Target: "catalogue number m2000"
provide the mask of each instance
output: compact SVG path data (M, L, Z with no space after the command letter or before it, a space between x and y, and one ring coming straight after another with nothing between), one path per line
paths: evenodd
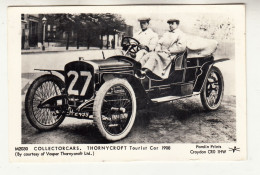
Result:
M15 147L15 151L28 151L28 147Z

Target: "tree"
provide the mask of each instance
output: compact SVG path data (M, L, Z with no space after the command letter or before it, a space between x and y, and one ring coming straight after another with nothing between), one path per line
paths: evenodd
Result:
M107 13L99 13L97 14L88 14L90 15L94 18L99 25L99 30L101 37L101 49L103 46L103 36L106 35L107 37L107 49L109 45L109 35L114 35L114 41L115 39L115 31L120 31L125 30L126 25L124 20L121 15L117 14Z
M108 49L109 35L114 35L114 41L115 39L115 31L120 31L125 29L126 23L125 25L125 20L120 16L122 15L107 13L82 13L80 14L54 14L48 15L48 17L46 18L53 19L57 24L57 30L61 31L62 32L66 32L67 36L66 48L68 51L70 40L70 36L73 30L75 32L77 36L76 40L77 46L78 49L79 47L79 43L81 38L83 38L84 42L85 40L88 48L89 48L94 35L92 34L96 34L98 33L101 37L101 44L100 46L102 49L103 45L103 36L107 34L107 47ZM83 37L82 37L82 33L83 33Z
M71 14L54 14L52 15L48 15L47 18L49 19L53 18L54 20L58 25L57 26L57 30L62 31L60 32L65 32L67 36L66 49L67 51L69 47L70 37L71 32L76 28L75 19L74 21L75 15Z

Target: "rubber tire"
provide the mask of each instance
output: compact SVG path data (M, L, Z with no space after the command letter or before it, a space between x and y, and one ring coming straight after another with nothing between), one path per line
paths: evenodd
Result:
M205 82L203 86L203 89L200 95L201 101L204 108L205 109L209 111L213 111L218 109L221 104L223 98L224 92L224 81L223 76L221 72L217 67L213 66L212 66L209 72L206 77L206 82L208 78L208 77L212 71L217 72L218 75L219 73L219 76L222 82L222 86L221 88L222 90L220 98L217 105L215 107L211 107L208 103L206 97L206 87L207 83Z
M128 135L134 123L136 116L137 105L136 104L136 97L134 91L132 87L128 82L127 80L118 78L113 78L113 79L106 81L101 87L97 93L94 103L93 110L93 116L94 122L97 126L97 127L101 134L106 140L113 141L117 141L121 139L122 139ZM125 130L119 135L112 135L106 131L104 127L103 126L101 119L101 109L103 105L103 100L108 90L115 85L123 85L128 91L131 97L132 101L132 106L133 104L132 111L132 115L128 124Z
M59 120L55 123L54 124L49 126L43 125L37 121L34 115L32 107L33 98L36 91L38 87L42 85L44 82L48 81L52 81L61 89L65 87L65 85L63 81L58 77L54 75L51 75L47 74L49 75L44 75L39 77L35 80L33 82L29 88L26 95L25 102L25 112L28 120L32 126L41 131L46 131L51 130L59 126L63 121L65 117L64 115L60 116Z

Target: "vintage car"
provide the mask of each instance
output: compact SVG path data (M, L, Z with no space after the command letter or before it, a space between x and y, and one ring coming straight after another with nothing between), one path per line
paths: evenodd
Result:
M129 37L125 37L122 41L122 46L124 54L110 57L106 59L94 60L85 60L81 58L79 60L70 62L65 65L64 70L58 70L38 69L38 70L51 72L50 73L39 77L32 83L27 92L25 102L25 111L28 119L32 126L42 131L50 130L59 126L63 121L65 117L71 117L92 120L104 138L110 141L117 141L127 136L133 126L136 116L137 110L152 104L167 102L196 95L200 95L202 104L206 110L216 110L220 105L223 97L224 87L224 83L222 74L218 68L212 65L218 62L224 61L229 59L222 59L214 60L213 56L187 58L187 51L178 55L176 59L171 64L170 76L166 79L162 79L149 71L142 79L135 75L140 74L141 64L133 59L134 55L140 50L139 43L136 39ZM60 78L52 73L58 71L64 78L65 82Z

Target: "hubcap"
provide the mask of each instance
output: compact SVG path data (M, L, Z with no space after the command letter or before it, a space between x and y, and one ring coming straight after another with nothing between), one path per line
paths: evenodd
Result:
M217 72L211 72L207 80L206 89L206 99L209 105L209 106L213 107L213 108L217 106L220 100L221 95L222 91L222 84L220 77Z
M122 133L127 127L131 117L132 113L132 101L131 96L128 90L125 86L121 85L115 85L109 89L105 95L102 107L102 118L101 116L102 123L106 131L112 135L118 135Z

